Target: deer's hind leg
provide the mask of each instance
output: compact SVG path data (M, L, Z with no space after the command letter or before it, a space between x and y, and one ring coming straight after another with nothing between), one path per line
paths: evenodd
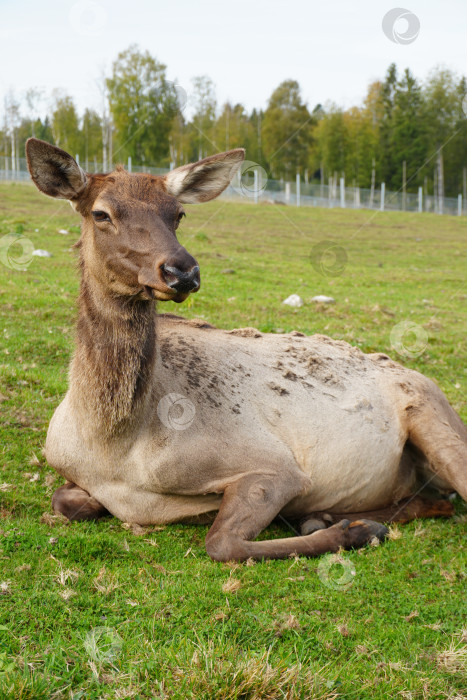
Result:
M429 463L422 477L425 482L436 487L455 490L467 502L467 428L458 415L450 405L443 393L435 384L426 378L419 375L421 386L419 390L405 408L409 437L410 441L423 453Z
M323 529L345 518L351 520L367 519L384 523L406 523L418 518L451 517L454 513L454 506L449 500L445 499L434 500L418 496L414 496L405 499L389 507L371 511L356 513L331 513L318 512L310 514L300 521L300 530L302 535L307 535L318 530Z
M283 559L295 554L303 556L315 556L328 552L334 552L341 548L362 547L376 537L380 540L384 539L388 531L382 524L367 520L358 520L351 523L348 518L328 528L309 535L264 541L253 541L262 530L269 525L282 508L302 491L304 484L299 481L301 477L288 474L279 482L278 475L270 476L249 473L226 487L219 512L206 538L206 550L213 559L220 561L256 559Z
M103 506L93 497L83 489L71 482L68 482L56 490L52 498L52 505L53 509L56 513L60 513L72 521L76 520L79 521L96 519L110 515L109 511Z

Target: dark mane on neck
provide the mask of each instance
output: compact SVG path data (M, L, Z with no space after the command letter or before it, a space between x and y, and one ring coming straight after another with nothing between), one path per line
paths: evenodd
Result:
M121 432L134 415L137 408L143 401L149 387L155 356L155 305L149 302L112 296L103 297L98 287L83 273L79 298L79 313L77 327L77 345L71 368L70 377L73 387L74 397L84 404L94 420L98 422L103 431L110 435Z

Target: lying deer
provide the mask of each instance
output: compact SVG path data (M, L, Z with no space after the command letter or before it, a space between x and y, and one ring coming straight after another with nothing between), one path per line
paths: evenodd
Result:
M426 485L440 494L455 490L467 500L467 429L438 387L423 375L400 366L383 354L365 354L345 343L320 335L305 337L302 333L264 334L250 328L225 332L204 322L157 314L154 300L182 302L201 286L198 263L177 240L176 230L184 214L182 203L206 202L218 196L228 185L244 157L243 149L231 150L173 170L165 176L130 174L119 167L110 174L86 174L69 154L34 137L27 142L28 165L34 183L45 195L68 200L83 219L79 246L81 278L76 350L71 363L69 390L51 420L46 443L46 459L68 482L53 495L53 508L73 520L96 518L110 513L124 521L144 525L183 522L213 523L206 537L207 552L215 561L284 558L294 554L312 556L342 548L361 547L375 537L382 540L388 531L380 522L403 521L422 516L451 515L452 507L448 500L428 501L418 495ZM253 540L278 515L301 524L301 535L266 541Z

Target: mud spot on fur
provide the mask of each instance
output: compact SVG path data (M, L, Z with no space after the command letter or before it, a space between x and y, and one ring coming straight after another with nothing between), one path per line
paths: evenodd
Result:
M173 314L169 313L163 314L158 314L158 321L168 320L172 322L179 323L198 328L215 329L215 327L203 319L198 318L192 319L187 319L183 317Z
M365 397L359 399L351 406L345 406L344 409L345 411L350 412L373 411L373 406L369 400Z
M250 327L235 329L225 332L228 334L239 336L241 337L258 338L262 337L262 333L257 329Z
M403 382L399 382L398 385L402 390L404 393L412 397L415 393L414 389L410 383Z
M293 371L289 370L288 370L284 372L282 376L286 379L293 381L295 381L297 380L297 376Z
M281 396L289 394L289 391L283 387L280 386L272 382L270 382L269 384L268 382L268 387L272 390L277 393Z
M194 327L199 328L210 329L214 329L215 327L204 320L202 319L194 318L196 319L190 319L186 321L187 324Z
M346 343L342 343L349 349L350 354L354 357L363 360L365 357L365 353L359 348L355 346L351 346ZM339 341L342 342L344 341Z

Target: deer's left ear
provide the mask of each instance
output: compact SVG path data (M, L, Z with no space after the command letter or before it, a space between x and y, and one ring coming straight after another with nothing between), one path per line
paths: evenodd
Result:
M70 200L76 200L85 188L87 180L86 175L71 155L56 146L35 138L29 138L26 143L26 152L28 168L32 179L39 190L45 194L52 197Z
M197 162L180 167L167 174L164 178L168 193L175 197L182 203L199 203L208 201L218 196L226 189L245 157L245 149L236 149L211 156Z

